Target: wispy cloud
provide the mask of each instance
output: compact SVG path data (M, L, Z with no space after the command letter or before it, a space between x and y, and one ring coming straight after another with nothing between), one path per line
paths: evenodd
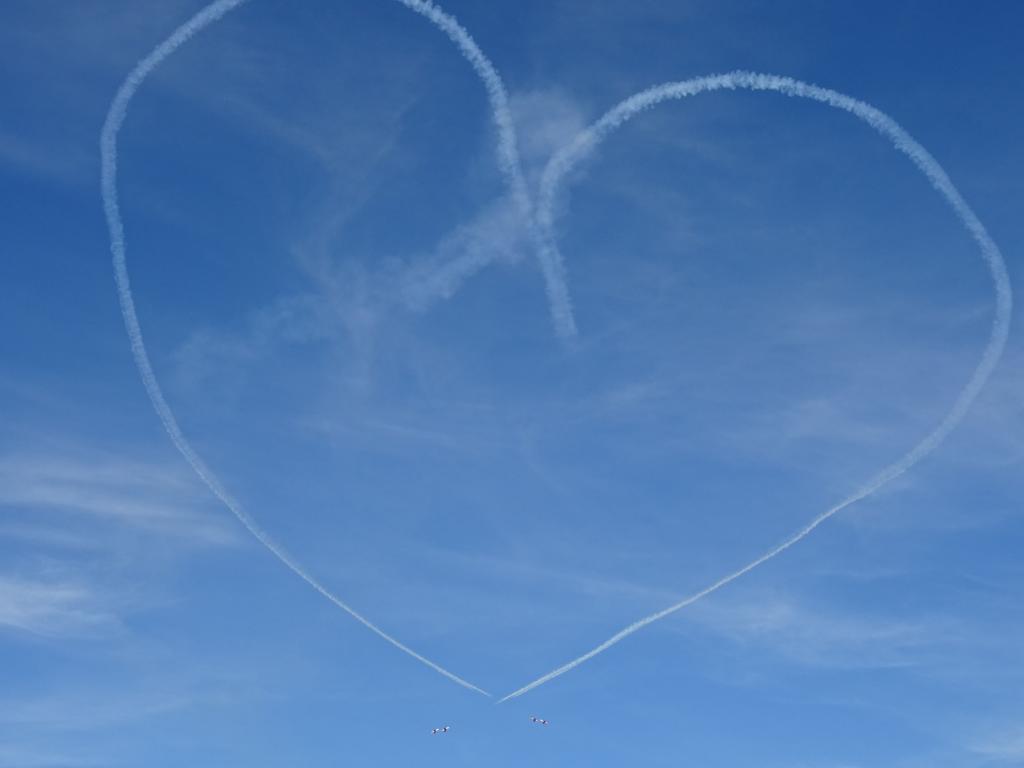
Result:
M181 468L93 451L87 455L77 452L8 453L0 455L0 503L9 513L22 512L32 514L36 537L43 536L45 532L39 529L41 511L86 515L103 522L120 524L207 545L225 545L237 540L235 533L209 510L210 505L192 479ZM8 524L0 534L27 536L28 529Z
M131 690L75 691L39 695L31 698L0 700L0 724L15 725L26 727L67 730L90 730L107 728L182 709L201 696L196 691L188 689L189 683L160 680L147 682Z
M0 523L0 540L17 541L27 545L68 550L94 550L104 547L105 543L100 537L92 536L77 530L69 530L64 527L49 526L43 523L13 522Z
M218 547L236 544L240 537L225 518L216 514L203 492L182 467L90 449L66 446L0 453L0 506L5 520L0 525L0 545L19 553L0 576L0 628L48 638L105 637L121 628L120 614L135 589L111 572L102 577L95 571L103 551L116 546L122 554L135 536L160 537L162 553L170 542L180 547Z
M897 618L843 610L833 606L814 606L790 596L772 591L725 600L721 599L694 606L689 618L704 629L747 647L755 646L793 664L815 667L844 668L906 667L926 663L938 645L949 642L956 635L946 623L937 620Z
M429 250L403 257L380 257L381 266L371 269L361 265L355 258L339 259L336 254L343 223L324 220L292 247L296 259L312 280L307 291L278 297L267 306L254 310L233 328L198 328L173 352L175 384L189 390L200 389L221 376L231 376L266 361L286 347L327 342L344 347L351 384L364 390L372 376L373 358L379 336L397 315L424 312L437 303L451 298L470 278L488 266L517 264L529 253L521 217L510 200L504 198L487 205L475 215L446 234Z
M534 186L538 183L544 166L553 154L572 139L586 124L587 118L579 101L562 91L553 89L541 89L517 92L510 97L510 107L520 140L520 153L527 181Z
M459 226L443 238L429 254L409 259L396 281L398 295L402 304L409 309L422 310L438 301L450 298L468 278L493 263L516 263L529 253L527 233L518 211L510 200L503 199L487 206L475 217L467 223Z
M1006 357L979 401L965 428L965 441L970 448L957 454L959 462L996 469L1018 465L1024 462L1024 400L1020 397L1024 382L1024 356L1018 348L1014 348Z
M47 637L59 637L89 635L116 628L118 621L115 615L105 608L100 599L91 588L83 584L67 581L37 581L12 578L0 575L0 628L17 630Z
M272 355L280 345L313 343L330 337L343 330L342 319L326 296L309 293L281 297L268 306L251 313L240 323L239 329L217 329L206 327L193 331L173 353L175 385L188 391L208 388L217 377L228 376Z
M969 748L970 752L981 757L994 764L1015 766L1024 765L1024 724L1017 724L997 732L991 732L984 738L974 741Z
M8 118L0 134L0 168L65 186L93 188L98 167L94 133L95 111L94 88L109 88L109 77L124 68L126 52L150 40L190 6L189 0L172 0L146 8L118 1L91 7L69 4L40 13L38 5L9 5L5 10L5 23L0 31L0 68L13 75L5 80Z
M95 160L84 148L71 147L64 145L43 145L26 137L7 131L0 131L0 166L61 183L77 183L91 177L88 171L94 170Z
M507 267L531 262L533 255L528 230L516 203L510 196L497 197L455 223L433 243L411 253L374 253L371 258L354 251L346 239L348 226L375 193L380 182L374 180L397 147L402 121L412 102L397 104L373 135L376 143L364 136L358 158L350 159L346 149L344 169L335 161L342 148L323 145L312 137L280 136L271 110L247 103L231 107L260 114L255 125L272 137L298 146L312 156L324 159L323 170L336 179L323 204L312 209L287 249L298 268L310 280L308 290L278 297L230 328L202 328L194 330L174 354L178 384L194 389L214 378L268 359L286 345L324 342L343 343L353 381L370 379L376 338L386 321L397 313L421 313L454 296L474 275L491 266ZM509 106L520 137L525 180L534 183L549 155L583 126L584 119L579 105L559 91L527 91L512 96ZM477 165L493 165L493 156L487 151L476 160Z

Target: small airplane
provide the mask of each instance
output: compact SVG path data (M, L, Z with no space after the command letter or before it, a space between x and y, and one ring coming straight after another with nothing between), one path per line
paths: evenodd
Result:
M447 733L451 727L446 725L446 726L436 728L432 728L431 735L435 735L441 733Z
M549 724L548 720L537 717L538 716L530 715L531 722L536 724L545 725L545 726Z

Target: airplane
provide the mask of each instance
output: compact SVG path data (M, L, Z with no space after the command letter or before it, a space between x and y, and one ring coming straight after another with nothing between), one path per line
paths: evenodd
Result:
M446 725L446 726L436 728L432 728L431 735L435 735L441 733L447 733L451 727Z
M531 715L530 718L533 723L537 724L546 725L550 724L548 720L537 717L538 716Z

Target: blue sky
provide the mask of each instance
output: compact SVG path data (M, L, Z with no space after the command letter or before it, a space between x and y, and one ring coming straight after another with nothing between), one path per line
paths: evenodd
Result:
M556 228L580 335L568 346L554 334L537 259L495 160L496 135L482 84L446 36L398 3L251 0L174 53L138 91L119 139L119 189L135 298L153 366L186 436L233 496L312 575L399 640L499 698L584 652L619 629L742 566L858 487L917 443L947 412L980 357L993 316L992 282L966 231L907 159L851 116L771 93L715 93L660 106L630 122L575 171L561 192ZM4 197L0 473L0 767L238 765L754 765L772 768L983 768L1024 764L1022 499L1024 355L1016 316L1004 359L963 423L930 458L765 566L529 694L499 705L454 684L383 642L288 572L211 495L167 439L135 370L117 302L99 188L99 132L113 96L130 69L203 3L13 0L0 23L0 193ZM550 156L619 100L656 83L739 69L784 74L862 98L893 116L940 161L997 242L1017 283L1024 243L1018 29L1024 13L1010 4L649 2L446 3L505 79L530 191Z

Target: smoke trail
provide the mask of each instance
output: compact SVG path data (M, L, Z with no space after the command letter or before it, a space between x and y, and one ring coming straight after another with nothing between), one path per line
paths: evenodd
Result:
M509 185L514 199L534 239L548 297L553 322L559 337L569 338L577 334L563 265L560 259L553 257L551 251L542 247L542 237L535 224L532 204L520 163L514 126L505 86L493 65L469 34L454 17L444 12L429 0L396 0L403 5L427 18L453 41L485 86L498 133L498 163Z
M486 207L470 222L459 227L440 241L429 257L417 256L397 281L397 291L403 304L412 311L424 311L434 300L450 298L465 280L485 267L496 262L513 263L530 250L521 221L521 216L507 197Z
M978 365L948 413L932 431L905 455L882 470L859 490L819 515L797 532L753 561L698 592L660 611L634 622L586 653L504 697L499 702L517 697L573 669L646 626L670 615L714 592L780 554L806 537L822 523L840 511L872 494L934 451L963 418L1000 359L1008 336L1012 304L1011 288L1002 255L985 228L935 159L895 121L874 107L840 93L784 77L743 72L732 72L653 87L624 100L578 136L572 143L553 157L546 168L542 179L538 218L548 258L557 264L562 260L553 234L553 205L561 180L612 132L637 114L664 101L722 89L766 90L813 100L850 113L889 139L897 150L907 155L952 208L956 216L975 240L988 267L994 284L995 311L991 333Z
M180 429L159 385L149 359L136 313L126 265L124 230L119 209L116 181L117 171L117 136L126 116L130 101L146 78L169 56L201 30L243 4L247 0L216 0L174 31L169 37L138 63L119 88L105 119L100 138L102 198L111 240L111 249L121 308L134 359L151 402L172 442L200 478L253 536L286 566L328 600L395 647L458 684L486 696L490 694L457 676L403 644L385 632L338 598L290 557L268 534L253 521L236 500L231 497L194 450Z

